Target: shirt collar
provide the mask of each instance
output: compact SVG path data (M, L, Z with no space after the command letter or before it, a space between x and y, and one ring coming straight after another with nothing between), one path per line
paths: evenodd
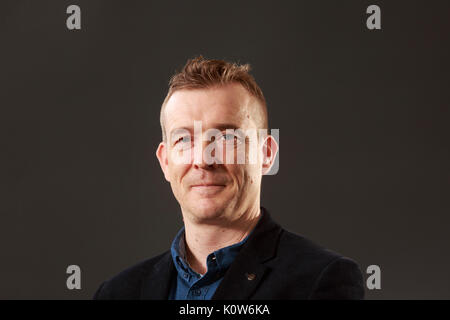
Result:
M241 248L253 232L254 228L242 241L215 251L207 256L207 268L208 266L207 275L212 269L216 272L225 272L238 254ZM196 276L199 278L203 277L190 268L186 259L185 236L185 227L183 226L178 232L172 243L171 250L172 259L179 274L185 273L187 272ZM217 268L209 268L212 263L214 263L214 259L217 266ZM262 212L261 213L259 219L261 218Z

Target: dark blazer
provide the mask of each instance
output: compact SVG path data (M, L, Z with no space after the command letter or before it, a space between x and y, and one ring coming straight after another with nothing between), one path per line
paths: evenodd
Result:
M261 207L261 217L254 230L229 268L212 298L213 300L260 299L364 299L364 284L362 274L356 262L339 254L324 248L303 237L290 232L284 229L273 220L267 210ZM160 255L139 263L123 271L100 285L93 298L102 300L111 299L168 299L170 287L176 276L176 270L174 266L170 250Z

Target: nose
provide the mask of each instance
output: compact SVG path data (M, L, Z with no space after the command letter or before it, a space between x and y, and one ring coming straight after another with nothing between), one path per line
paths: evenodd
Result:
M217 167L219 161L220 164L220 159L216 159L216 142L212 141L202 140L204 141L195 141L194 151L194 155L193 164L196 169L202 168L203 169L209 169Z
M216 164L215 163L213 164L207 164L206 162L202 161L202 162L198 164L194 164L194 168L197 169L201 169L208 170L214 168Z

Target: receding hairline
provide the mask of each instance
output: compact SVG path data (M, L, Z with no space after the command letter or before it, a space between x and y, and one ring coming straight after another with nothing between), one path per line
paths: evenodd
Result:
M247 94L255 103L251 103L245 104L254 121L258 128L264 129L268 129L268 119L266 102L263 101L253 94L238 81L234 81L221 84L215 84L202 87L184 88L177 89L169 91L162 104L160 112L160 122L163 133L163 141L166 141L167 135L166 136L165 117L165 111L167 103L175 92L187 91L212 90L210 89L223 88L232 85L236 84L243 88Z

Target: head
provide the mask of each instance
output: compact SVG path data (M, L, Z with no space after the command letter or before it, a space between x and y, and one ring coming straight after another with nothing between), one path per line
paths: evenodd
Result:
M236 220L251 210L259 210L262 175L269 171L275 159L278 146L271 135L258 136L255 150L256 162L249 161L250 153L249 139L239 140L232 136L226 134L226 129L239 129L245 131L251 130L268 129L268 120L266 103L262 91L249 73L250 65L239 65L220 60L207 60L200 56L187 62L183 69L172 77L169 83L169 90L161 108L161 117L162 141L159 145L156 153L166 180L170 182L173 193L181 207L184 217L198 222L213 223L223 220ZM226 152L219 154L211 153L219 158L214 164L206 161L204 152L212 142L221 146L226 144ZM237 149L239 143L245 148L245 161L241 163L235 159L240 152L230 153L235 162L226 161L228 148ZM201 121L201 135L194 136L194 121ZM205 132L216 129L215 137L211 139L205 138ZM203 151L199 158L195 158L198 145ZM181 149L186 161L178 162ZM222 143L219 138L225 137Z

